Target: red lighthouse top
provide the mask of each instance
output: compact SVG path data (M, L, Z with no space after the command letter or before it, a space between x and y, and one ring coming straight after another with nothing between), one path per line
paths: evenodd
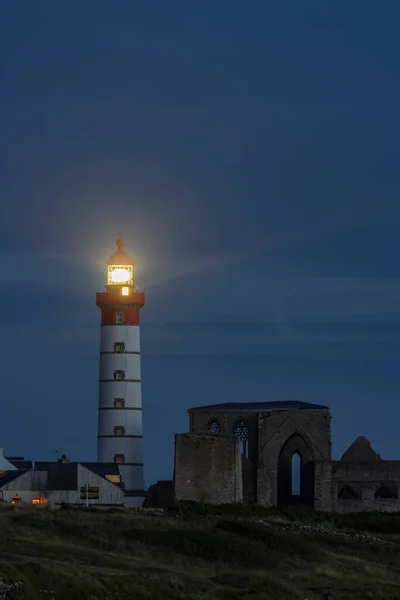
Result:
M96 293L96 303L103 311L117 309L132 310L136 311L144 305L144 293L136 291L134 283L134 262L130 255L124 249L124 242L120 237L117 241L117 249L109 258L107 262L107 278L106 291ZM135 323L139 316L134 316Z
M124 241L122 238L118 238L116 242L117 247L117 251L114 252L109 258L107 262L108 265L133 265L134 263L133 259L131 258L129 254L124 251Z

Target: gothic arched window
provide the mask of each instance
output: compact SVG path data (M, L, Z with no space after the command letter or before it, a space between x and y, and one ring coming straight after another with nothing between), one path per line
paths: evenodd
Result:
M241 443L241 449L242 453L246 456L248 455L248 447L249 429L247 423L241 419L234 425L233 430L233 434L239 438Z
M339 500L359 500L360 498L359 494L349 485L345 485L340 489L338 491L338 496L337 496Z
M383 485L376 491L375 495L375 499L397 499L397 495L395 490L388 487L384 485Z
M220 425L217 419L211 419L208 423L208 430L213 433L219 433L220 431Z

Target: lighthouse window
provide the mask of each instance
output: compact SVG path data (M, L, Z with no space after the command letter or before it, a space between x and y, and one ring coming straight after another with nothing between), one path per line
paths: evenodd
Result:
M123 380L125 377L125 371L121 370L115 370L114 373L114 379L117 380Z
M123 324L125 319L124 318L124 313L122 312L116 312L115 315L115 320L116 324Z
M123 454L115 454L114 457L114 462L118 464L123 464L125 461L125 455Z
M125 428L122 426L115 426L114 429L114 435L119 436L124 436L125 434Z
M122 398L114 398L114 407L117 408L124 408L125 406L125 400Z
M117 352L123 352L125 349L125 344L122 342L115 342L114 345L114 351Z

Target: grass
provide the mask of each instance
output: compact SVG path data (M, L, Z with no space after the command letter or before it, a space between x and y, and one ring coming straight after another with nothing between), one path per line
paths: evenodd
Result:
M139 511L100 511L89 509L66 509L53 512L45 507L0 506L0 600L121 600L125 599L146 600L184 599L189 600L345 600L349 599L400 600L400 515L365 513L350 515L334 515L302 510L281 510L258 507L228 506L215 507L187 503L176 506L165 514Z

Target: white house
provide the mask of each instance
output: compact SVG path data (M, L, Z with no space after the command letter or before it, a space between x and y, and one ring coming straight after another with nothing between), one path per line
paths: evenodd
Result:
M64 457L56 463L36 463L33 469L18 469L14 467L0 474L0 499L13 504L28 504L41 505L49 503L55 507L59 507L63 504L102 507L124 506L124 495L118 465L114 463L84 463L70 462Z

